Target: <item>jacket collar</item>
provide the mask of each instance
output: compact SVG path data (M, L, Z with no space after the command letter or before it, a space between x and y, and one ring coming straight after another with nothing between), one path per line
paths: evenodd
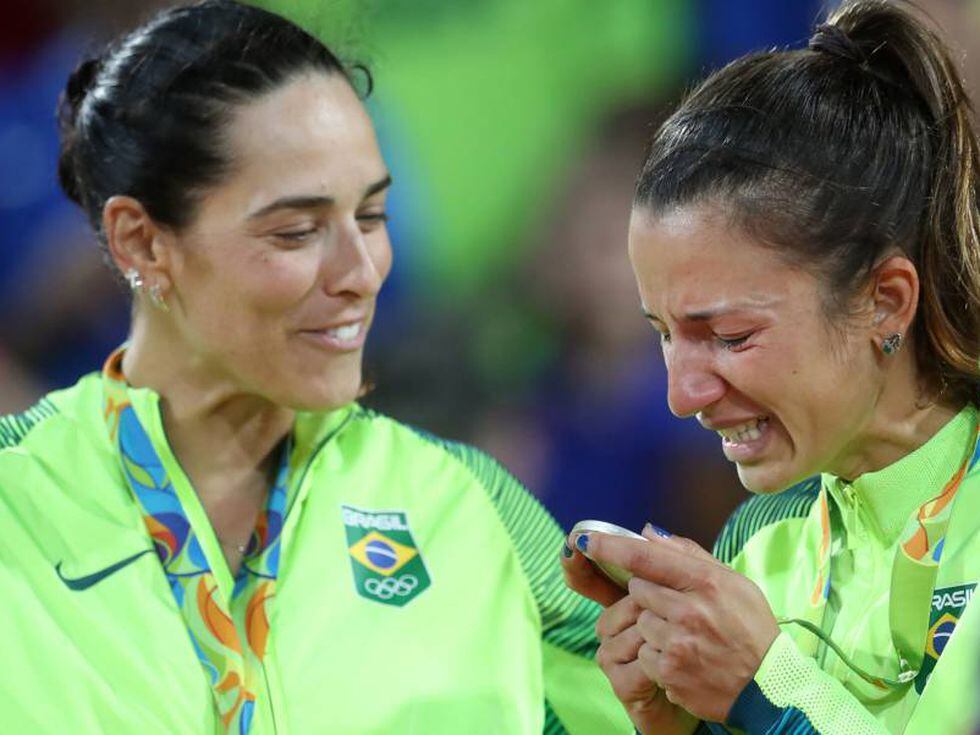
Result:
M877 471L863 474L850 482L829 474L824 475L824 483L837 505L848 534L854 533L857 524L867 525L887 546L894 543L911 516L920 506L939 495L966 458L967 453L973 453L978 408L969 404L924 444L892 464Z

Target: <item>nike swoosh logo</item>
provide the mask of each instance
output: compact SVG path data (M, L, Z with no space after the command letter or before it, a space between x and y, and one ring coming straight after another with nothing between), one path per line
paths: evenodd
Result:
M77 578L67 578L62 574L61 569L63 562L58 562L55 566L55 570L62 582L70 589L74 591L81 591L89 588L134 562L143 556L154 551L154 549L150 548L137 553L92 574Z

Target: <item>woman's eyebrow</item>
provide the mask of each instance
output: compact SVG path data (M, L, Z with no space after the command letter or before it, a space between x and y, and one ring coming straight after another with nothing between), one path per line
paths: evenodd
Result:
M248 215L248 219L256 219L264 216L274 211L285 209L304 209L321 208L333 204L335 200L331 197L321 196L299 195L297 196L289 196L280 198Z
M391 175L388 174L378 181L368 186L363 197L365 198L369 197L391 186L393 182Z
M332 197L316 195L295 195L280 198L262 207L248 215L247 219L256 219L278 210L285 209L309 209L320 208L334 204L336 200ZM391 174L386 174L383 178L366 187L363 198L367 198L384 190L393 184Z
M768 297L753 297L731 302L725 302L706 308L685 313L682 318L687 321L698 322L709 321L721 315L741 311L764 308L778 303L781 299L767 296ZM645 318L663 323L662 319L648 311L645 307L640 307Z
M752 311L768 309L785 301L785 297L779 294L765 293L754 293L729 301L720 301L713 305L687 313L684 317L692 321L708 321L718 316L735 312Z

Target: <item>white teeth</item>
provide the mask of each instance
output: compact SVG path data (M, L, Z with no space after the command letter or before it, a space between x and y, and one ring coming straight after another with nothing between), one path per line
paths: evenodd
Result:
M361 326L361 322L328 330L326 331L327 335L342 341L349 341L355 339L360 334Z
M726 441L732 443L742 443L759 439L768 422L768 417L760 417L748 422L735 426L724 429L720 429L716 432Z

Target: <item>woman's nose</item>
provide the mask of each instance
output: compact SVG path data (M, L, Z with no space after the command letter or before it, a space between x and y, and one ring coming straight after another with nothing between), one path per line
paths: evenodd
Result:
M383 248L377 244L372 245L355 226L351 231L343 233L338 239L337 245L327 266L327 290L333 294L348 293L363 297L372 297L377 295L380 290L387 272L386 264L390 258L384 253L375 252Z
M668 376L668 402L671 412L679 417L688 417L694 415L723 398L727 383L712 369L710 362L693 355L683 355L675 353L667 360Z

